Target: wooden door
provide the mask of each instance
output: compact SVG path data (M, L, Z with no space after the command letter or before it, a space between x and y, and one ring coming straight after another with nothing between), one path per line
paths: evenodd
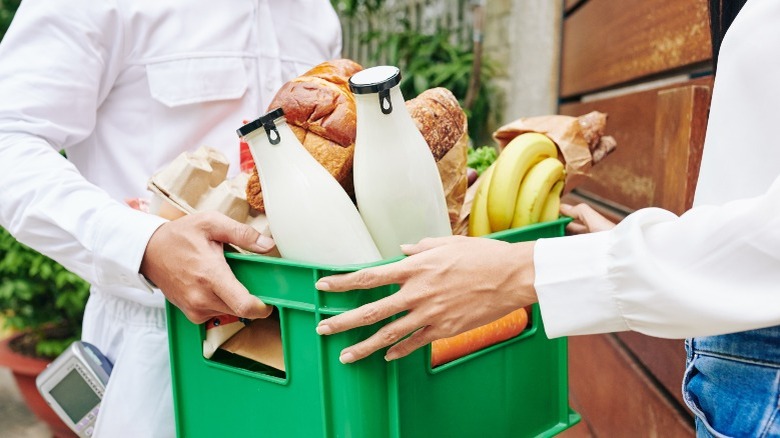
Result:
M578 116L594 109L608 114L607 132L619 142L617 150L594 168L591 179L579 187L567 198L567 202L587 202L616 221L642 207L659 206L680 214L691 206L702 150L712 84L711 46L707 0L566 0L562 39L559 113ZM680 386L685 363L684 341L652 338L636 333L569 337L570 396L573 407L583 415L583 421L564 436L642 437L694 436L693 419L682 401Z

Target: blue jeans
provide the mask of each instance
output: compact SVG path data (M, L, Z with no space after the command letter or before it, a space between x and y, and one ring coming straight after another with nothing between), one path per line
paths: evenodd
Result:
M763 329L711 337L686 339L687 367L683 381L683 396L688 406L696 416L697 437L780 437L780 326Z

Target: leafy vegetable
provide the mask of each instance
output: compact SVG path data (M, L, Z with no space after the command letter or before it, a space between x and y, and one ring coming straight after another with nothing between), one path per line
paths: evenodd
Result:
M483 146L476 148L470 148L468 151L467 166L476 170L480 175L485 170L497 159L498 153L494 147L490 146Z

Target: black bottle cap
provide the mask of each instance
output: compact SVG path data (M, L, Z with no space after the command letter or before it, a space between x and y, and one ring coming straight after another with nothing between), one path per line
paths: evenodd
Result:
M379 66L366 69L359 72L350 77L349 82L350 90L356 94L365 94L376 93L390 89L400 83L401 77L401 73L399 67L389 66Z
M272 110L255 120L246 124L240 128L236 131L239 137L243 137L258 129L266 126L273 125L273 122L277 119L284 116L283 108L279 107Z

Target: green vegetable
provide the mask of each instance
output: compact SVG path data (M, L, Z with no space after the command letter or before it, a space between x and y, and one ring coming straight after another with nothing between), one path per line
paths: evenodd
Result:
M481 175L483 171L487 169L497 158L498 154L497 150L491 146L484 146L476 148L468 148L467 166L476 170Z

